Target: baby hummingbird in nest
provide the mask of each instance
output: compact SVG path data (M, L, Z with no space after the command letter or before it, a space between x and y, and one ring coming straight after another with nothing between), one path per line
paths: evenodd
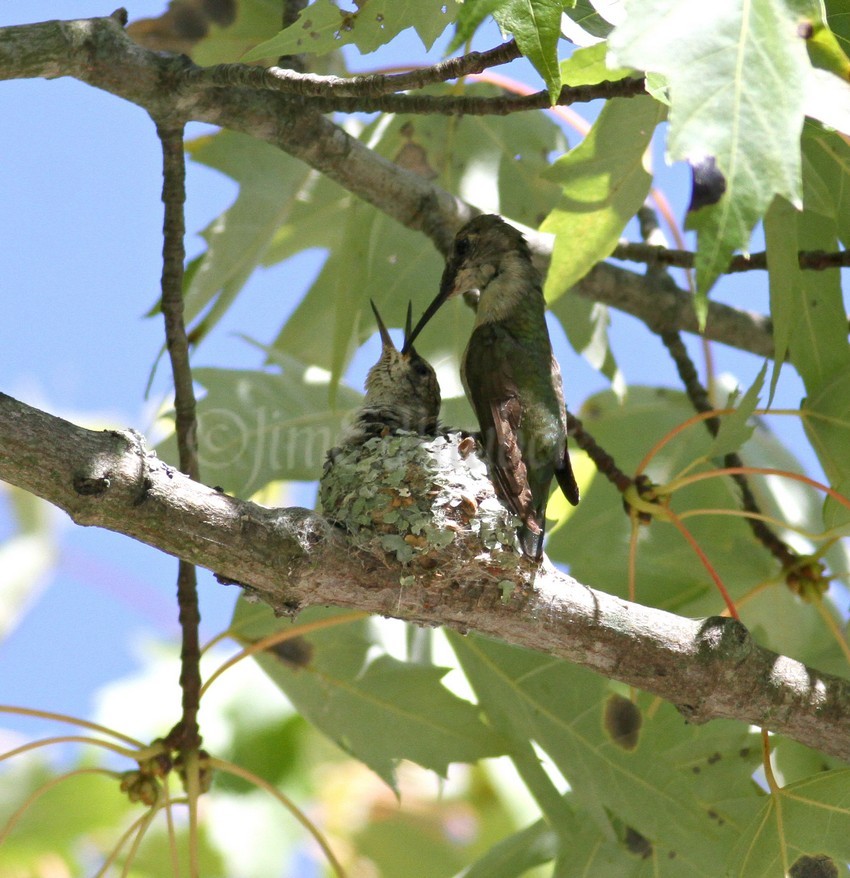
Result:
M522 522L517 535L524 555L536 561L542 556L546 506L553 475L570 503L576 506L580 496L567 451L566 417L560 369L553 355L546 322L541 277L532 262L530 250L522 234L497 215L479 215L458 231L442 277L439 293L406 339L407 346L444 302L457 295L478 290L479 298L473 330L462 360L461 375L466 394L476 414L481 433L480 439L497 496Z
M406 431L432 436L436 434L441 400L439 385L433 367L413 349L411 337L412 311L408 304L404 343L400 351L396 348L374 303L370 300L382 342L381 357L368 372L365 383L365 397L351 424L344 433L340 445L361 444L370 438L400 431Z

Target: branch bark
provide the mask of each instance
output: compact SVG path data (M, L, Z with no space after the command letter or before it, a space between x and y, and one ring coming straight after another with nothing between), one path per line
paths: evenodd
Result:
M0 28L0 79L71 76L145 108L156 119L174 114L185 119L211 123L262 139L295 156L404 225L427 235L441 253L447 253L457 229L476 212L471 206L427 180L378 155L318 112L308 98L237 86L226 87L193 81L200 69L186 58L149 51L134 43L123 31L124 18L117 13L110 17L65 22L59 21ZM602 262L573 289L575 293L625 311L645 321L656 333L665 330L699 331L691 296L668 279L639 275ZM766 317L710 302L705 337L764 356L772 356L773 345L770 321ZM552 250L547 236L531 235L531 243L545 265Z
M350 537L310 511L298 508L268 509L223 494L187 478L146 451L143 439L137 432L89 431L0 394L0 478L63 508L77 524L98 526L119 532L187 561L214 570L222 580L241 583L278 612L291 612L312 605L351 607L424 625L446 625L462 632L473 631L569 660L672 701L692 723L723 717L766 727L836 757L850 760L850 683L759 647L740 623L719 617L691 620L599 592L545 565L538 570L523 564L517 572L499 571L498 582L482 559L471 559L447 577L436 571L414 573L388 556L377 558L364 552ZM510 598L503 601L502 580L510 579L516 585Z
M217 86L243 85L286 93L317 97L376 97L481 72L490 67L506 63L521 56L515 41L511 40L493 49L482 52L472 52L459 58L451 58L426 68L416 68L404 73L344 77L306 73L281 67L262 68L243 64L222 64L206 68L194 68L189 79Z

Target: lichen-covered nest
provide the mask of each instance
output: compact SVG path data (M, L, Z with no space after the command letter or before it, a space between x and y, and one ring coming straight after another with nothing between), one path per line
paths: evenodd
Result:
M430 568L462 549L464 556L488 553L492 562L505 567L515 565L520 557L516 536L517 520L496 498L485 465L474 451L474 441L453 433L431 439L407 432L383 437L375 437L360 445L338 447L330 451L320 484L320 499L325 516L362 539L364 548L394 554L399 561Z

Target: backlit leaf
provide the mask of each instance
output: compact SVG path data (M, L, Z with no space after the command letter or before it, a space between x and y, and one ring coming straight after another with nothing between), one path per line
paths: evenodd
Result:
M561 79L558 61L558 43L560 39L560 24L564 3L560 0L509 0L494 11L494 16L502 28L513 35L521 52L531 62L546 84L552 104L556 103L561 89Z
M565 293L597 263L612 253L625 226L641 206L649 191L652 179L645 167L645 153L657 124L663 119L663 107L648 96L627 100L612 100L606 104L588 135L579 145L554 163L546 174L547 178L560 184L563 193L556 206L543 223L540 229L556 235L549 271L545 283L545 297L550 303Z
M207 391L198 404L198 437L201 472L205 480L241 497L248 497L272 480L316 480L321 473L326 453L338 438L343 417L360 403L361 395L345 387L340 387L336 409L329 408L327 376L313 378L304 365L282 355L275 360L283 367L280 373L210 368L197 368L192 377ZM160 453L167 459L173 459L173 437L161 446Z
M402 326L408 300L413 302L414 314L421 313L437 291L444 260L427 239L343 191L339 186L322 179L310 182L300 194L290 217L278 230L266 259L286 258L304 247L327 247L331 253L314 284L275 340L275 348L330 371L335 382L344 372L354 352L375 329L368 299L373 298L389 326ZM565 148L564 137L556 125L543 114L502 117L395 117L366 127L360 138L383 156L428 177L486 211L497 212L534 228L557 200L557 186L541 177L549 152ZM458 358L469 338L471 312L458 302L441 309L417 341L417 350L437 367L449 357ZM467 93L485 97L498 93L492 86L474 85Z
M444 777L452 761L472 761L503 752L504 743L480 718L478 707L450 693L440 682L448 669L427 665L407 664L385 654L368 661L361 622L352 627L338 626L303 636L310 650L302 653L304 660L293 661L286 652L273 649L256 656L261 666L288 697L299 712L347 752L364 762L394 788L397 761L408 758ZM299 623L326 617L329 612L312 610L300 615L296 622L273 620L270 610L262 627L265 634L271 625L277 628L296 627ZM256 625L248 631L237 626L237 634L244 639L256 630Z
M308 53L322 55L353 42L363 55L372 52L390 41L403 30L413 26L428 51L436 39L451 22L457 10L457 3L452 0L360 0L354 9L345 10L330 0L316 0L303 10L294 23L247 53L241 60L247 62L268 59L280 55Z
M797 876L837 875L850 858L850 834L846 831L850 825L850 771L844 770L825 772L786 786L772 795L764 797L761 809L740 837L727 873L742 878L783 878L787 875ZM809 872L802 867L818 857L824 857L819 870L813 862ZM833 860L834 871L828 868L828 858ZM792 867L800 861L797 871Z
M505 6L511 0L465 0L460 7L455 26L455 35L449 45L448 51L453 52L465 44L471 37L487 16L491 15L501 7Z
M576 86L586 84L593 84L605 81L615 81L635 73L631 68L612 68L607 65L606 61L608 50L607 42L600 42L593 45L574 50L570 57L561 63L561 76L565 85Z
M673 161L713 156L727 183L726 192L717 204L701 209L690 218L690 225L699 230L699 248L696 265L698 289L704 296L727 265L734 249L747 247L751 231L777 193L797 206L802 199L800 147L806 77L810 66L803 40L798 36L799 10L795 3L778 0L728 0L695 6L690 0L634 0L627 5L628 19L611 34L612 62L664 74L669 82L671 103L668 151Z
M755 428L749 421L759 401L759 395L763 385L767 367L766 362L754 381L732 413L721 418L718 434L713 440L708 452L711 457L721 457L732 452L737 452L751 437Z
M240 0L236 5L236 20L230 25L223 27L212 24L208 34L198 42L191 54L194 61L199 65L206 66L222 63L237 62L246 51L279 31L281 19L281 8L278 0Z
M289 217L311 173L307 166L278 149L255 138L224 130L217 134L190 142L186 147L194 160L228 175L240 185L236 202L201 232L208 246L191 275L184 298L185 318L190 323L212 305L211 310L204 315L203 328L205 335L224 314L250 275L262 261L277 230Z
M494 710L512 723L516 737L530 737L549 755L569 784L575 804L585 809L591 822L588 828L603 832L627 827L644 837L656 857L656 867L664 875L716 875L714 858L723 850L729 851L738 837L740 813L753 813L758 801L748 776L760 754L755 737L741 724L717 722L710 730L685 726L672 707L664 706L650 717L642 707L643 725L636 749L626 749L604 735L603 716L611 690L602 678L562 661L477 636L460 637L450 633L449 638L486 714ZM722 802L736 797L744 801L731 809Z
M748 596L739 613L763 645L804 661L824 663L823 643L828 645L829 661L842 661L838 646L827 636L815 607L801 605L781 582L778 565L766 548L757 542L745 520L712 511L740 509L740 494L728 475L702 480L674 493L669 505L681 516L735 600ZM629 597L628 562L631 529L619 494L607 480L597 476L583 493L582 500L567 524L552 534L545 551L554 559L569 564L572 575L609 593ZM656 443L694 414L685 395L662 389L631 386L624 401L609 392L590 397L578 413L586 429L625 473L633 473L639 461ZM657 520L640 530L637 546L635 600L691 616L708 615L722 611L723 603L710 577L674 526ZM749 476L763 511L812 534L822 531L822 495L790 478ZM646 471L653 482L663 485L687 469L691 473L710 470L711 439L703 423L693 423L655 454ZM760 419L753 436L740 451L745 464L798 473L803 469ZM846 404L842 414L811 421L825 434L824 443L842 457L846 471ZM850 379L844 379L844 390L837 385L829 398L813 401L820 413L846 398ZM838 545L829 556L830 567L839 573L848 568L847 551ZM794 535L794 545L811 552L815 545ZM599 552L598 534L605 534L605 552Z

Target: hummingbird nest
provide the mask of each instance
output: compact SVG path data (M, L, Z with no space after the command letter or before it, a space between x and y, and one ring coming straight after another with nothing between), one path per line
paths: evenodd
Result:
M374 437L362 443L335 448L329 453L320 483L320 499L325 516L363 540L363 547L375 553L392 553L398 561L427 569L456 560L485 553L500 567L513 567L521 557L516 538L518 519L501 504L494 492L484 462L476 455L474 440L457 432L430 438L405 431L383 437Z

